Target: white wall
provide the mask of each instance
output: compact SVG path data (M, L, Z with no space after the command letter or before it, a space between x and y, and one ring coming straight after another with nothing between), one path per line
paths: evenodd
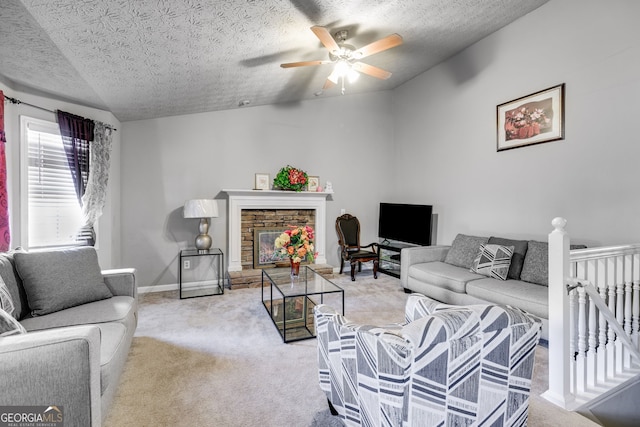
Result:
M368 242L376 240L378 203L391 189L388 178L392 173L392 134L391 93L387 91L363 95L352 95L314 100L286 106L262 106L123 123L122 174L122 252L127 264L137 267L140 286L170 285L177 282L177 259L180 248L193 247L198 219L182 219L182 208L186 199L212 197L219 199L220 218L212 219L210 231L215 247L220 247L227 253L227 204L222 189L252 189L254 182L254 173L269 173L272 180L280 168L288 164L320 177L321 184L331 181L335 191L327 205L327 257L330 264L338 266L338 249L334 223L342 208L360 218L363 227L362 240Z
M609 1L552 0L540 8L393 91L394 140L397 155L393 175L397 200L432 203L438 216L438 244L449 244L457 233L507 236L545 240L553 217L562 216L568 219L568 230L573 239L589 245L601 245L640 242L640 202L638 186L638 165L640 161L640 134L638 127L640 88L640 2L625 0ZM566 86L566 140L496 152L496 105L565 82Z
M11 232L11 247L25 246L20 231L20 116L24 115L50 121L55 123L57 120L55 114L22 104L17 105L5 103L5 128L7 141L6 145ZM98 220L97 250L101 267L105 269L121 267L120 212L120 157L121 135L119 130L113 133L113 147L112 151L108 194L102 217ZM109 112L40 96L33 95L14 90L7 84L0 81L0 88L6 96L16 98L23 102L33 104L52 111L61 110L109 124L118 129L122 128L120 122Z

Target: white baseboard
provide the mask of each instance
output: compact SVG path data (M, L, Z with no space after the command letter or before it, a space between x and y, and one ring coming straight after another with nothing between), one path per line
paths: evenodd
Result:
M169 284L152 286L138 287L138 293L143 294L148 293L171 291L179 290L179 286L176 282L175 284ZM189 289L195 289L206 288L210 287L217 286L218 282L216 279L211 281L204 281L200 282L195 286L192 284L190 284Z
M173 284L171 284L152 286L138 287L138 293L142 294L147 293L159 292L170 291L178 290L179 287L177 283Z

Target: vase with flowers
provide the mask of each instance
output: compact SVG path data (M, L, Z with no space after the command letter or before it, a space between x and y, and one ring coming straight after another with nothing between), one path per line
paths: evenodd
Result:
M276 250L290 259L291 271L292 277L297 277L299 274L300 263L303 261L312 262L315 260L317 254L314 250L314 231L312 227L308 226L289 226L290 228L284 231L281 235L277 237L274 244Z
M273 187L276 189L298 191L303 191L306 187L308 183L308 176L306 172L300 169L288 165L280 169L273 182Z

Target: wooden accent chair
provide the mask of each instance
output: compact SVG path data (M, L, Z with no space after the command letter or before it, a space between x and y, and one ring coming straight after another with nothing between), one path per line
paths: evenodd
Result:
M375 279L377 279L378 263L377 243L371 243L365 246L360 246L360 225L359 221L356 217L349 214L344 214L336 219L336 230L341 251L341 258L340 275L343 271L344 261L349 261L351 265L351 280L355 282L355 269L357 263L359 273L361 270L361 262L373 261L373 274ZM369 250L364 248L372 248Z

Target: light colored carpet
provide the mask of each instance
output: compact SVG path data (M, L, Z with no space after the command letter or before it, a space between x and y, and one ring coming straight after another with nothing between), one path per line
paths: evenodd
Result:
M106 422L106 427L143 426L298 426L303 427L342 426L341 421L329 414L325 397L317 384L316 339L284 344L261 302L260 289L225 290L225 295L180 300L176 291L140 295L139 324L121 382ZM333 281L345 289L345 314L352 321L379 325L403 321L403 310L407 296L402 290L397 279L383 275L376 281L363 271L353 283L346 274ZM547 350L539 346L536 356L535 375L528 426L584 426L597 425L577 414L564 411L547 402L538 395L546 389Z

